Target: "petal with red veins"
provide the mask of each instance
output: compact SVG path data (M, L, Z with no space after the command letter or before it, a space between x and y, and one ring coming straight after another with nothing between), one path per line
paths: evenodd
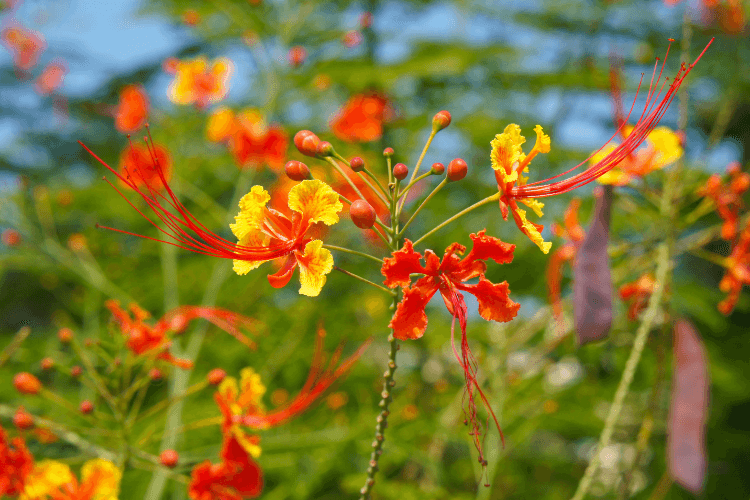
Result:
M473 247L463 261L478 260L486 260L491 259L500 264L506 264L512 262L514 255L515 245L503 242L498 238L486 235L486 230L482 230L475 234L471 234L470 237L473 243Z

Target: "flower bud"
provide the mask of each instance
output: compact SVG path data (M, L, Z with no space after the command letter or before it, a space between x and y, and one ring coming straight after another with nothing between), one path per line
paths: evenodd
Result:
M740 173L741 169L741 166L739 162L735 161L729 164L726 169L726 173L730 175L730 176L734 176Z
M468 167L466 162L463 159L457 158L452 160L449 164L447 171L447 177L449 181L458 181L462 179L467 175Z
M10 228L3 231L0 237L3 244L9 247L13 247L18 245L21 241L21 237L19 232L14 229Z
M312 157L317 157L317 148L321 141L314 133L308 130L301 130L294 135L294 143L298 150L304 155Z
M288 56L288 60L291 67L296 68L303 64L305 62L307 55L306 49L301 46L295 46L289 49Z
M394 152L393 148L389 147L388 147L384 149L383 154L385 157L389 157L393 156Z
M350 215L353 223L358 227L362 229L369 229L373 227L376 219L376 214L371 204L364 200L358 199L353 202L350 207Z
M33 374L26 372L20 372L13 377L13 385L18 392L22 394L37 394L41 389L41 383Z
M82 368L79 366L73 366L71 369L71 377L76 378L80 377L82 374Z
M79 409L81 413L87 415L93 412L94 408L94 406L92 402L88 400L85 400L81 402Z
M292 180L297 181L301 181L313 178L307 165L301 162L295 160L291 160L285 164L285 172L288 177Z
M399 180L401 180L405 179L408 175L408 168L405 164L401 163L399 163L394 166L393 171L394 177Z
M434 115L432 122L432 127L434 132L437 132L446 128L450 125L451 121L451 114L447 111L443 110Z
M327 141L323 141L318 144L317 151L317 156L322 157L328 157L334 155L334 150L333 145Z
M12 419L14 425L17 429L22 430L26 430L34 426L33 417L27 412L26 412L23 406L22 406L17 409Z
M445 166L441 163L437 162L432 165L431 169L431 173L434 175L442 175L445 171Z
M58 337L61 343L67 344L71 342L73 338L73 332L71 329L67 328L61 328L58 332Z
M41 360L40 365L41 369L45 371L51 370L53 368L54 364L54 363L53 359L49 357L46 357Z
M365 166L363 159L360 157L353 157L350 161L350 167L353 171L358 172L360 172L364 170Z
M207 378L208 382L212 385L219 385L223 381L227 374L224 370L219 368L215 368L208 373Z
M166 450L162 451L159 457L161 464L166 467L170 468L174 468L177 464L179 459L179 455L175 450L171 449Z
M154 381L158 381L162 379L163 378L163 374L160 370L156 368L152 368L149 372L148 376L149 376L150 379Z

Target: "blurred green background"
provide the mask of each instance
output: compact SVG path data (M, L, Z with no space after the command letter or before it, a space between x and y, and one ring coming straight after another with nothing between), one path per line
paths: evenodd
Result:
M364 480L387 356L388 297L341 274L331 274L319 298L299 297L295 281L280 291L269 287L263 268L241 277L231 272L231 263L159 245L155 242L97 229L96 223L151 236L157 232L100 178L107 173L75 142L81 140L114 167L128 140L114 128L112 113L123 85L140 82L149 94L152 135L172 153L175 191L201 221L226 238L237 197L253 184L272 186L278 174L267 168L239 171L227 149L205 139L208 112L170 103L165 92L172 77L161 69L166 57L229 57L236 65L225 104L235 109L256 108L291 135L299 129L312 129L347 157L361 155L375 171L386 172L380 152L389 145L411 169L427 138L432 115L443 108L453 113L453 124L437 136L424 164L461 157L469 163L469 177L444 189L412 225L408 237L415 239L445 218L497 189L489 163L489 141L509 123L518 123L528 138L538 122L552 138L552 152L533 162L532 180L542 179L584 160L614 133L609 83L610 55L622 59L627 109L642 72L649 76L655 56L663 56L670 37L678 40L667 64L669 76L677 70L685 14L692 24L692 57L715 35L716 41L689 78L685 184L698 187L711 172L721 172L732 160L747 162L750 139L750 46L746 33L698 1L669 6L657 1L418 2L154 1L25 1L0 13L3 28L19 24L44 34L48 47L30 75L15 70L9 51L0 50L0 231L12 227L22 236L18 246L0 246L0 349L24 326L32 333L0 371L0 401L64 423L75 418L38 399L18 397L9 382L16 371L29 371L73 403L93 394L62 372L42 374L38 363L46 355L67 362L54 332L68 326L86 339L111 336L104 300L134 301L157 317L177 305L214 304L257 319L265 325L254 353L214 328L192 327L177 341L176 352L198 351L195 370L152 385L146 405L165 399L176 380L193 384L216 366L235 376L247 365L259 371L271 394L281 388L294 395L308 375L317 323L325 325L329 352L341 341L350 353L371 335L376 341L330 398L287 425L261 433L264 499L356 498ZM569 268L564 281L565 319L562 329L550 316L544 274L548 259L490 204L425 241L439 253L451 242L469 243L468 233L482 230L518 245L512 265L489 265L489 279L509 282L513 299L523 304L518 318L503 326L482 321L470 301L469 335L489 397L505 431L505 449L492 429L486 441L491 487L485 489L461 412L463 376L450 348L450 317L439 298L429 306L430 327L422 340L402 343L395 396L374 499L563 499L572 496L598 437L636 329L619 301L611 339L578 349L570 332ZM747 498L750 493L750 386L748 379L750 298L745 294L729 318L716 312L722 267L686 256L675 271L672 306L695 322L709 351L711 382L706 498ZM649 498L666 469L664 447L671 355L657 356L659 344L669 353L670 335L668 329L652 337L591 496L617 499L623 471L632 470L633 498ZM657 210L638 191L621 190L614 209L613 243L629 249L613 259L617 287L647 271L632 259L649 251ZM374 90L387 96L395 112L379 141L349 144L334 138L328 121L351 95ZM132 470L124 476L121 499L185 498L185 485L168 480L162 489L149 471ZM187 432L173 441L185 464L217 458L221 432L211 428ZM663 374L653 438L634 465L636 436L654 384ZM45 63L64 59L68 74L53 96L38 96L32 82ZM187 400L180 417L184 423L219 414L208 388ZM346 219L332 229L328 243L364 250L368 244ZM81 461L74 446L29 442L35 456ZM379 283L379 270L360 258L335 253L336 264ZM570 197L548 199L543 224L560 221ZM295 44L307 49L303 65L291 68L286 53ZM587 224L592 205L590 185L575 194L583 198L582 221ZM349 48L343 39L352 29L361 32L362 42ZM710 214L690 230L716 226L720 219ZM665 498L689 498L693 495L674 485ZM676 102L661 123L676 127ZM193 27L183 20L189 9L200 19ZM372 27L361 28L360 17L371 11ZM152 439L146 450L158 455L159 441ZM77 248L72 235L83 235L86 245ZM74 421L82 436L89 435L85 423ZM287 158L302 159L290 146ZM662 173L647 181L659 186ZM711 250L729 253L719 242Z

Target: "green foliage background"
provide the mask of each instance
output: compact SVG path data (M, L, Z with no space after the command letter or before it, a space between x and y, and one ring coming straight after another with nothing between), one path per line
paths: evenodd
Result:
M427 137L432 114L444 108L453 114L453 124L438 136L425 164L461 156L470 164L470 176L442 191L409 230L412 240L457 211L496 190L489 164L489 141L510 122L519 123L528 137L539 122L552 137L553 152L533 162L532 180L542 179L584 160L594 148L556 139L570 116L608 100L609 53L623 58L629 102L641 71L649 74L654 55L663 55L669 37L680 39L685 8L694 16L691 55L716 35L716 42L688 79L690 124L685 184L697 188L706 178L714 145L731 143L747 161L750 58L747 32L732 36L702 22L694 4L667 8L659 3L582 1L486 4L464 1L435 5L424 2L264 2L256 7L244 0L204 2L152 1L143 6L143 16L160 15L178 26L186 9L195 9L202 19L176 57L241 52L252 61L250 90L232 107L256 107L292 134L305 127L332 141L344 156L362 155L370 166L386 171L379 152L392 145L397 159L412 167ZM0 204L0 228L16 227L24 240L18 248L0 248L0 346L5 346L20 327L30 325L32 334L0 370L0 401L9 408L23 403L30 412L73 425L83 436L98 439L83 421L40 399L18 397L9 381L17 371L30 371L73 403L94 395L63 373L40 374L39 360L46 355L65 362L55 331L67 325L83 338L108 339L112 334L104 300L135 301L157 317L178 304L212 303L258 319L265 327L254 353L210 327L188 381L196 382L217 365L235 376L246 365L258 370L269 389L299 390L308 374L317 323L325 325L329 352L341 341L350 353L370 336L376 340L337 390L348 395L348 404L334 411L324 402L287 425L261 433L266 484L262 499L356 498L364 480L387 353L388 297L340 274L331 274L319 298L298 296L294 283L281 290L271 289L262 270L240 277L231 272L232 264L95 228L95 223L153 236L156 231L102 181L71 182L81 161L90 167L84 180L106 174L75 142L81 140L113 165L126 143L103 108L114 105L122 85L141 82L151 94L165 90L159 61L116 75L91 95L69 98L66 124L42 128L29 121L22 138L0 153L0 170L24 178L19 188L4 192ZM488 395L500 417L507 445L502 449L494 431L487 437L490 487L486 489L461 414L463 377L450 349L450 317L439 302L429 306L430 327L422 340L402 343L395 396L374 499L570 498L583 472L624 366L637 324L627 320L620 302L611 339L578 349L571 333L572 310L566 301L564 333L550 317L543 272L549 260L491 205L426 240L438 253L452 241L468 244L468 234L483 229L518 246L513 264L489 267L489 279L509 282L513 298L523 304L518 318L507 325L490 324L473 315L468 329ZM747 498L750 493L750 394L746 367L750 349L745 341L750 305L746 294L728 319L716 312L722 268L689 255L680 261L672 291L672 308L694 320L708 349L711 374L707 498ZM272 171L238 172L225 148L205 140L206 114L189 107L154 104L149 118L156 143L168 145L173 157L176 192L205 224L224 236L238 196L252 184L273 185ZM666 376L655 410L654 435L634 471L635 498L649 498L665 471L665 426L671 368L669 328L653 334L615 434L614 460L598 477L590 496L615 499L621 473L631 468L636 436L656 378ZM634 190L620 190L614 209L613 247L627 249L613 257L616 287L650 269L653 241L661 232L654 201ZM391 97L398 114L380 142L349 145L334 139L327 121L349 96L372 88ZM185 465L217 457L221 435L216 427L186 432L175 441ZM186 401L181 420L188 422L219 414L208 388ZM361 46L346 50L340 38L365 10L373 13L374 23ZM121 499L146 499L152 472L132 470L123 479ZM365 250L360 233L347 220L334 227L329 243ZM65 444L43 445L30 441L35 456L83 461L76 448ZM378 283L380 270L350 255L335 254L337 264ZM416 29L435 16L448 15L459 24L449 33ZM300 69L289 69L284 57L292 44L306 46L309 56ZM543 224L559 221L570 198L548 199ZM2 88L29 85L5 66L0 71ZM169 381L149 389L146 406L167 398ZM168 481L160 498L185 498L184 484ZM66 244L70 234L84 234L89 251L73 252ZM176 341L179 352L204 333L199 325ZM42 151L49 161L31 166L18 151ZM593 112L587 126L612 130L611 119ZM587 222L592 204L590 188L582 188L582 221ZM710 214L688 231L716 227L720 219ZM259 35L262 45L247 47L239 40L249 30ZM387 51L392 40L402 40L406 53L395 59ZM320 73L331 77L331 87L318 91L311 82ZM565 386L552 383L560 369L575 374ZM692 495L673 485L666 498L688 498ZM18 108L5 104L0 113L23 119ZM648 177L649 188L661 186L663 172ZM137 431L161 432L155 420ZM668 62L668 75L676 71L679 53ZM60 205L60 194L70 192L73 203ZM146 450L158 455L158 441L151 441ZM708 248L725 255L729 249L717 244ZM661 359L655 354L660 344L668 354ZM579 127L583 143L593 135ZM45 112L52 118L51 102L44 101ZM288 159L303 159L290 147ZM664 122L674 127L675 111ZM698 205L694 195L685 207Z

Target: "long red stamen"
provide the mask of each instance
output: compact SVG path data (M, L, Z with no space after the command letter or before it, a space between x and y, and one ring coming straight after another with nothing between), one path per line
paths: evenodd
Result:
M669 46L657 77L656 72L658 64L658 58L653 72L643 112L627 139L599 162L583 171L568 178L558 181L552 181L581 167L611 142L621 131L632 112L635 105L635 99L628 114L615 133L601 148L588 157L585 161L562 173L550 178L521 186L514 186L505 193L505 198L534 198L551 196L567 192L589 183L608 172L629 155L643 143L651 131L656 127L674 98L678 89L692 69L702 57L714 40L712 38L693 63L686 67L683 62L674 79L663 96L659 99L666 84L666 80L659 86L669 52ZM640 87L639 83L636 99Z
M466 332L467 323L466 318L467 309L462 295L451 288L450 293L451 302L453 309L453 320L451 326L451 346L455 356L464 373L466 386L464 396L467 401L464 410L465 419L471 426L471 436L479 455L478 460L482 465L486 466L482 448L482 428L477 415L474 391L476 390L489 413L494 421L499 432L502 444L505 445L504 436L498 420L487 398L483 392L477 380L477 362L470 349ZM454 333L456 319L458 319L462 335L461 340L461 353L456 349Z
M107 181L128 204L173 242L104 226L99 227L171 245L200 254L223 258L242 260L268 260L288 254L293 248L295 241L277 241L265 246L246 246L233 243L219 236L208 229L184 207L172 190L159 163L151 139L146 143L155 169L166 192L166 196L148 182L148 176L143 175L136 166L135 174L142 179L147 191L142 190L128 172L123 175L110 166L79 140L79 144L101 164L120 179L124 184L141 196L146 203L167 229L163 228L140 210L112 183Z

